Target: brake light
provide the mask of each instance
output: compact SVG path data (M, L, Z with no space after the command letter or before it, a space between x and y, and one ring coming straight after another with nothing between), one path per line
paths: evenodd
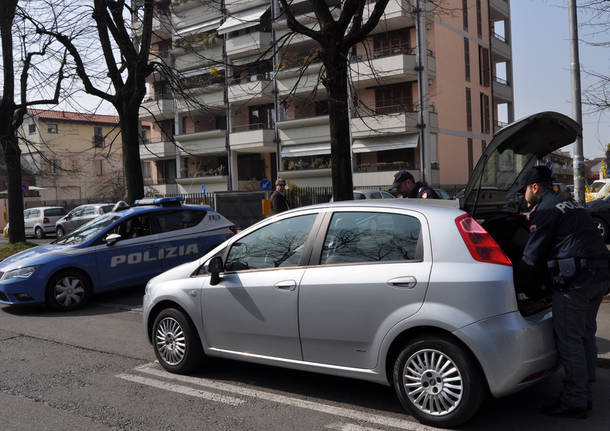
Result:
M50 219L46 217L43 218L43 222L44 224L48 224L50 223Z
M458 217L455 221L459 231L469 251L474 259L481 262L512 266L512 264L510 260L490 234L474 219L468 214L464 214Z
M230 230L235 234L239 233L238 232L237 228L234 226L230 226Z

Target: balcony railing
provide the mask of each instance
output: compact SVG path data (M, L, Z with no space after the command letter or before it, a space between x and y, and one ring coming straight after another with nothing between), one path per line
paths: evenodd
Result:
M351 56L352 61L365 61L369 59L383 58L398 55L417 55L417 48L404 45L400 45L398 46L393 46L381 49L374 50L369 54L355 54ZM433 58L433 51L427 48L427 55Z
M497 83L502 84L508 86L509 84L510 83L506 80L502 78L495 76L494 75L494 79Z
M253 124L237 125L233 126L232 128L232 132L235 133L251 130L255 130L272 129L273 127L271 124L267 123L251 123Z
M499 40L505 43L507 43L507 41L505 37L506 36L503 36L499 34L494 32L494 37Z
M269 80L272 78L272 72L264 72L262 73L253 74L245 77L238 76L234 76L229 78L229 85L233 85L244 84L251 82L256 82L260 81Z
M354 171L359 173L370 172L394 171L403 169L412 170L417 169L414 162L408 161L396 161L392 162L380 162L364 163L358 164L354 166Z

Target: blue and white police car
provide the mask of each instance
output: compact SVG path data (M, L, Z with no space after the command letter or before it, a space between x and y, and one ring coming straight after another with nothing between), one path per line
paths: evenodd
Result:
M135 205L101 215L69 234L51 243L20 252L0 262L0 303L13 305L36 303L44 303L55 309L65 311L82 306L94 293L146 283L151 278L175 266L198 258L234 234L237 230L231 222L208 206L193 206L181 205L181 198L167 198L137 200Z

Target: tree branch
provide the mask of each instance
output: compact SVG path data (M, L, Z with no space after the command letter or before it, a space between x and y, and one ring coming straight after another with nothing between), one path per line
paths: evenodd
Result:
M316 31L308 28L297 21L294 15L291 10L287 0L280 0L282 5L283 11L286 15L287 21L290 29L295 32L305 35L315 40L321 44L325 41L322 32Z
M346 36L343 43L348 47L352 46L359 42L363 41L366 37L377 25L384 12L389 0L380 0L375 3L375 7L371 15L367 21L362 27L358 26L353 27Z

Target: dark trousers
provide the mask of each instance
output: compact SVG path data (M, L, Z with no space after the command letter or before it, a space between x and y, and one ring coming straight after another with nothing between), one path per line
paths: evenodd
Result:
M596 327L596 317L603 296L608 290L608 281L590 280L574 283L561 291L555 290L553 297L553 319L556 343L561 363L565 371L565 376L561 398L562 405L568 408L586 408L588 400L592 400L592 392L591 385L595 380L595 367L597 352L595 340Z

